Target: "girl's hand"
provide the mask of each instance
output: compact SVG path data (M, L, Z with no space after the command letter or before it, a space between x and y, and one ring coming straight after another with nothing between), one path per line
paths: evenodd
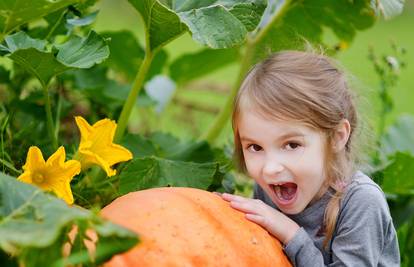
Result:
M236 209L245 213L245 217L249 220L263 227L270 233L277 238L284 244L286 244L292 239L296 232L300 227L292 220L282 213L271 207L260 200L247 198L226 193L220 194L223 199L230 202L230 206Z

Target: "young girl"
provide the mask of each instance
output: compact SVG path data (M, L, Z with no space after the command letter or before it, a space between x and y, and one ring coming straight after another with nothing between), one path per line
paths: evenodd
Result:
M355 149L355 134L358 124L358 119L352 96L343 73L327 57L311 53L292 51L284 51L276 54L253 68L247 75L235 100L233 116L233 126L235 142L235 154L242 170L255 179L254 200L229 194L222 194L223 199L229 201L232 207L246 213L246 218L260 225L282 242L285 252L295 266L399 266L400 260L398 244L396 234L384 194L379 186L363 173L357 170L357 157Z

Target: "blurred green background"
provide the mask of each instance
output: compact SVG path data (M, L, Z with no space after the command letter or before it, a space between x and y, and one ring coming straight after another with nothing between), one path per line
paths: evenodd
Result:
M353 88L361 95L360 108L368 124L375 128L378 119L375 114L379 114L378 107L379 99L376 95L379 88L379 77L375 74L372 63L368 60L368 50L371 45L378 56L392 53L391 40L408 51L403 60L408 64L401 72L400 80L397 87L392 90L395 107L392 113L386 120L386 124L391 124L397 115L405 113L414 114L414 78L414 1L410 0L406 2L402 15L389 20L380 19L372 28L358 33L355 39L347 49L338 53L337 58L352 77ZM155 125L150 126L163 131L168 131L182 138L189 138L200 135L205 131L224 102L226 94L236 78L238 71L238 62L227 65L198 81L178 88L174 100L176 104L168 106L165 110L166 114L160 116ZM139 42L143 45L143 29L141 19L136 11L130 7L126 0L113 1L109 0L103 0L98 3L99 12L95 27L96 31L129 29L134 32ZM187 32L166 46L170 62L185 53L192 53L203 48L194 42ZM228 124L217 143L220 144L229 142L232 138L230 124ZM140 123L134 121L134 115L131 120L132 130L139 131L143 123L152 123L150 119ZM325 36L328 40L332 34L328 31ZM136 110L135 114L139 112L149 112L144 110Z

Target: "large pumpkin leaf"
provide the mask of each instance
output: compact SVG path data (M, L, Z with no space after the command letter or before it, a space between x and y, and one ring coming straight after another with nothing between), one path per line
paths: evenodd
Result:
M120 193L124 194L131 191L162 186L185 186L211 190L232 192L234 185L232 181L234 178L228 172L231 167L231 161L228 154L221 149L213 148L205 141L183 141L178 139L170 134L155 132L148 137L144 137L140 135L128 135L124 137L123 145L130 149L133 154L135 159L131 162L127 164L125 168L121 170L120 177Z
M402 2L399 0L375 1L353 1L341 0L337 1L321 0L310 0L292 1L272 0L269 4L260 24L260 29L257 33L255 45L256 51L255 58L260 59L273 52L285 49L303 48L304 40L317 44L323 43L322 38L326 28L332 30L339 40L344 43L350 43L353 39L357 31L371 27L377 19L377 15L381 13L388 16L398 14L402 8Z
M9 57L39 79L43 86L46 86L53 77L71 68L88 68L101 62L109 56L109 50L104 39L91 30L87 38L81 38L77 36L72 36L68 41L61 45L57 45L56 48L58 51L56 57L54 51L47 49L46 42L42 40L34 39L23 32L19 32L15 34L6 37L5 41L5 45L0 46L0 53Z
M405 194L414 195L414 157L407 153L397 152L389 158L391 160L389 165L382 171L383 181L381 185L384 191L388 193L399 194Z
M152 0L128 0L136 8L143 18L147 31L150 49L154 50L162 46L188 30L190 31L194 40L204 45L214 48L227 48L241 44L244 40L247 32L253 30L259 21L267 2L263 0L251 0L247 1L235 0L216 0L174 1Z
M225 175L219 171L219 164L214 162L208 163L200 163L177 161L169 160L151 156L150 157L136 158L129 162L122 171L120 175L120 193L125 194L129 192L151 188L171 186L190 187L207 190L213 186L220 186L221 181Z
M147 137L135 134L129 134L124 137L123 145L127 147L133 154L135 158L142 157L155 156L161 158L172 160L198 163L213 162L220 162L220 165L226 165L230 163L230 160L223 150L217 148L213 148L205 141L182 141L172 135L167 133L156 132Z
M17 27L30 21L40 18L67 6L81 1L79 0L57 0L53 1L47 0L33 0L29 1L25 0L9 0L5 1L0 1L0 42L3 36L10 32Z
M75 225L80 225L82 229L93 229L97 234L100 242L104 241L103 246L111 246L106 240L111 239L122 240L122 245L115 248L96 251L100 257L96 262L102 262L116 253L127 250L137 243L137 238L135 234L125 229L102 220L97 214L77 207L70 207L63 201L31 185L20 182L0 172L0 248L8 253L17 256L27 267L36 266L62 266L62 246L68 241L67 233ZM82 261L74 261L80 263L89 261L88 257L83 257ZM85 247L82 251L73 252L86 255ZM78 235L85 236L84 232Z
M171 78L178 83L184 83L192 80L218 69L232 63L238 59L239 55L239 50L235 48L230 49L205 49L192 54L186 54L180 57L173 62L169 67L170 73Z

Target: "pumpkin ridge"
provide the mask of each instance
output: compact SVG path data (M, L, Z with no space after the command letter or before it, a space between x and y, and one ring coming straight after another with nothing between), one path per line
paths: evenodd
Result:
M233 252L240 258L245 258L245 254L244 254L237 249L238 243L235 241L231 232L226 226L226 224L221 223L217 217L211 214L216 214L209 209L200 204L196 202L191 198L186 195L185 192L180 192L182 187L173 187L176 189L180 189L173 192L166 190L165 191L172 194L175 194L186 200L194 206L196 207L196 212L202 216L213 220L208 220L209 222L213 221L216 229L219 229L220 234L225 238L222 238L230 243ZM192 188L190 189L203 191L203 190ZM210 195L213 197L217 197L214 195ZM203 212L198 211L201 209ZM208 192L212 194L214 193ZM187 190L188 188L184 189Z

